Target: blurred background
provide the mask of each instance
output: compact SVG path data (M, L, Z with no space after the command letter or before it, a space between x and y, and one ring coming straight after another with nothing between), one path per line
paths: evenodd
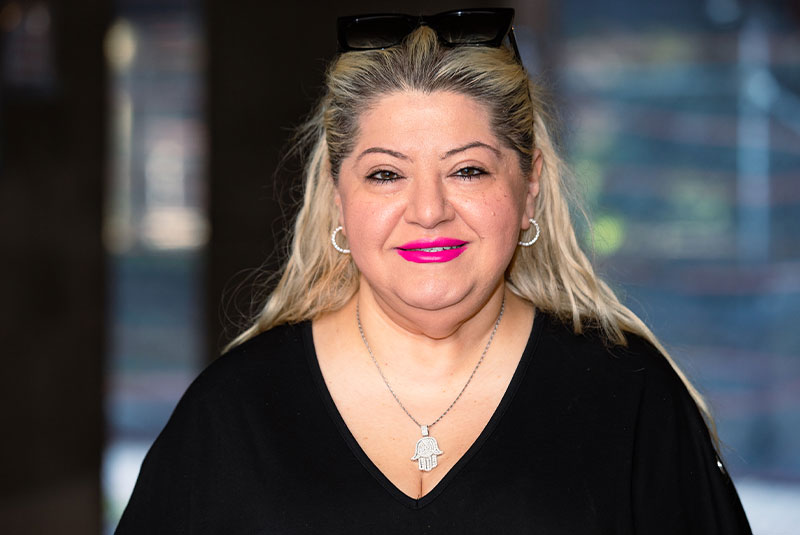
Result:
M234 335L252 306L253 282L276 268L299 184L299 161L289 159L278 165L291 132L319 97L325 64L335 53L335 16L367 12L433 13L464 6L456 2L340 1L325 7L305 3L225 2L218 0L0 0L0 338L3 441L0 447L0 530L4 533L111 533L130 495L142 459L188 384ZM602 274L663 341L712 403L724 445L724 455L757 535L795 534L800 521L800 93L800 5L797 1L677 0L662 3L627 0L532 0L496 4L517 8L515 31L527 69L551 91L562 119L561 144L594 225L579 228Z

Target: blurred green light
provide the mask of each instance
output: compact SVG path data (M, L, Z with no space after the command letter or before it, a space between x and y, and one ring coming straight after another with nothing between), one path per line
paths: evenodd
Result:
M604 215L596 219L594 226L594 242L595 250L598 254L607 256L617 252L623 245L625 238L625 221L620 217L612 215Z

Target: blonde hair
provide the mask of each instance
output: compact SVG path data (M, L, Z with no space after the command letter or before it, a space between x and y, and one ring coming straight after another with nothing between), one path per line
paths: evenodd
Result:
M535 148L541 151L543 164L535 212L543 231L535 247L518 247L505 275L508 288L541 310L550 312L571 323L577 334L589 323L599 328L610 343L626 345L625 332L635 333L653 344L667 359L686 386L705 417L716 442L715 427L706 402L647 326L617 298L609 286L597 277L587 256L581 250L572 224L564 180L569 174L554 145L541 92L506 47L448 47L440 45L433 30L423 26L410 34L402 44L388 49L340 54L327 71L327 90L315 111L299 132L296 147L311 147L306 163L304 199L295 223L289 256L275 287L252 325L231 342L226 350L276 325L306 321L345 305L358 290L359 274L351 256L338 253L330 244L330 233L338 225L338 212L333 201L341 161L353 150L360 115L382 96L399 91L451 91L467 95L486 105L492 119L492 128L501 142L518 152L521 170L527 175L531 170Z

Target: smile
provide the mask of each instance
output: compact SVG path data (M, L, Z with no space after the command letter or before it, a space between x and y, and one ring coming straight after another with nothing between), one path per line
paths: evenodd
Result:
M461 246L441 247L420 248L412 249L402 249L408 251L413 251L436 252L440 252L440 251L456 249L464 246L462 244Z
M397 253L405 260L416 263L423 263L448 262L458 257L466 250L468 243L464 241L450 238L438 238L430 240L422 240L406 243L396 248Z

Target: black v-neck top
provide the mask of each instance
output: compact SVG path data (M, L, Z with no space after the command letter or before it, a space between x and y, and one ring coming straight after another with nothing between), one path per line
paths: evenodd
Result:
M507 408L513 399L517 389L523 378L540 336L533 334L540 330L541 322L537 322L533 328L525 349L505 393L485 428L467 451L433 489L419 499L412 498L396 487L377 467L368 457L346 425L334 402L326 385L317 359L310 328L306 329L303 337L310 370L319 389L319 393L332 419L335 423L343 439L366 470L399 502L411 509L421 509L434 501L449 484L450 480L454 478L465 464L469 463L471 459L493 433ZM413 449L409 447L409 452L413 454Z
M394 486L368 458L346 426L327 389L316 358L309 322L281 326L255 337L213 362L190 386L144 460L136 487L117 529L116 534L205 533L245 534L442 533L562 534L731 535L751 533L735 489L714 450L702 418L682 382L657 350L640 338L630 335L628 347L607 348L594 333L578 335L552 316L539 312L517 369L489 423L468 451L430 492L417 501Z

